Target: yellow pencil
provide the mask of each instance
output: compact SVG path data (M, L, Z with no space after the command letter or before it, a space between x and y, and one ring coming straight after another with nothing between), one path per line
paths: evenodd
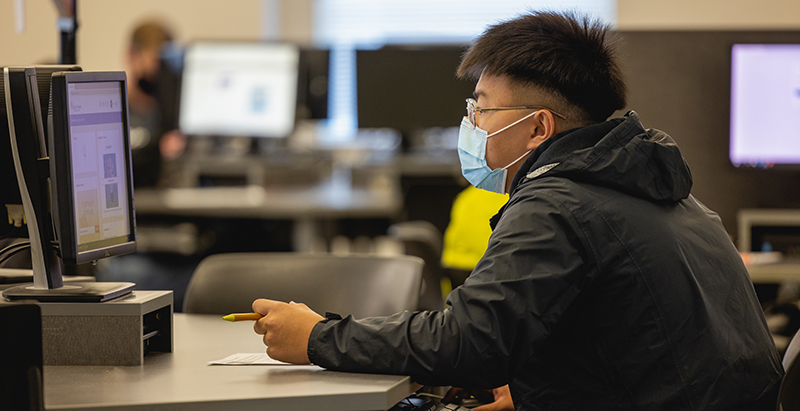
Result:
M223 321L224 320L232 322L241 321L256 321L262 318L263 315L256 313L247 313L245 314L231 314L223 317Z

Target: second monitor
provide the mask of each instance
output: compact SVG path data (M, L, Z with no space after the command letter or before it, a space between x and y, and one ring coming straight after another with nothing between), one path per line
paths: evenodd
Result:
M363 128L377 128L386 127L396 129L402 133L405 147L413 147L422 143L415 140L415 135L428 128L441 127L457 127L465 113L465 100L472 96L476 82L458 79L455 73L466 48L459 45L394 45L375 50L356 50L358 127Z
M181 130L188 135L239 136L283 138L291 134L295 125L299 57L300 51L295 45L281 43L238 43L206 42L193 44L186 50L181 92L179 121Z

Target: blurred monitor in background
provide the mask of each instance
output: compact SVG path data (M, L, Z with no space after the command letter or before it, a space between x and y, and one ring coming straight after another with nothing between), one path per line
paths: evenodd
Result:
M179 123L182 131L188 135L199 136L216 136L282 138L288 137L295 128L300 52L297 46L285 43L247 42L199 42L188 47L185 55L181 88Z
M310 119L315 120L328 118L329 61L330 57L330 51L326 49L306 48L301 48L300 53L297 104L297 119Z
M298 64L296 105L296 117L297 121L306 120L319 120L328 118L328 94L329 60L330 51L326 49L310 48L300 48ZM161 117L161 129L166 131L180 128L181 97L185 60L187 49L175 43L162 45L160 60L160 73L158 77L157 96L157 102Z
M730 160L736 167L761 167L765 168L782 167L800 168L800 92L800 44L733 44L731 52Z
M173 159L183 152L185 145L185 137L175 129L166 129L163 125L158 95L160 86L161 60L162 49L174 39L172 33L163 23L156 21L146 21L141 23L132 31L127 52L127 68L130 115L131 143L134 167L134 182L136 186L151 186L156 184L160 174L162 158Z
M358 126L362 128L373 128L388 127L400 131L403 136L403 144L406 149L422 145L421 135L425 129L439 127L458 127L465 113L466 99L472 96L476 84L471 81L459 80L455 73L465 48L458 45L407 45L403 46L388 46L375 50L356 50L356 59ZM457 148L453 140L453 149Z

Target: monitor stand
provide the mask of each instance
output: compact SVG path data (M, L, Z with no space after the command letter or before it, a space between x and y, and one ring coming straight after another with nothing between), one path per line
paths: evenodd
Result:
M34 285L23 285L14 287L7 289L2 292L3 297L10 300L31 299L43 302L104 302L129 294L135 287L135 283L125 282L74 282L64 284L62 287L53 289L34 288Z
M8 288L25 283L30 283L34 282L33 273L33 269L4 268L0 268L0 290ZM64 275L62 278L64 283L77 282L94 282L96 277L83 275Z

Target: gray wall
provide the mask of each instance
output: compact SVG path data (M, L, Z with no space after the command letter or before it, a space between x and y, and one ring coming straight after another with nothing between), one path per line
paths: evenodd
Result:
M728 159L730 80L730 48L733 43L800 43L800 31L622 31L621 57L629 88L629 108L639 114L645 127L663 130L673 137L680 147L692 171L694 182L692 194L710 208L719 213L729 234L736 238L736 212L743 208L800 208L800 170L735 168Z

